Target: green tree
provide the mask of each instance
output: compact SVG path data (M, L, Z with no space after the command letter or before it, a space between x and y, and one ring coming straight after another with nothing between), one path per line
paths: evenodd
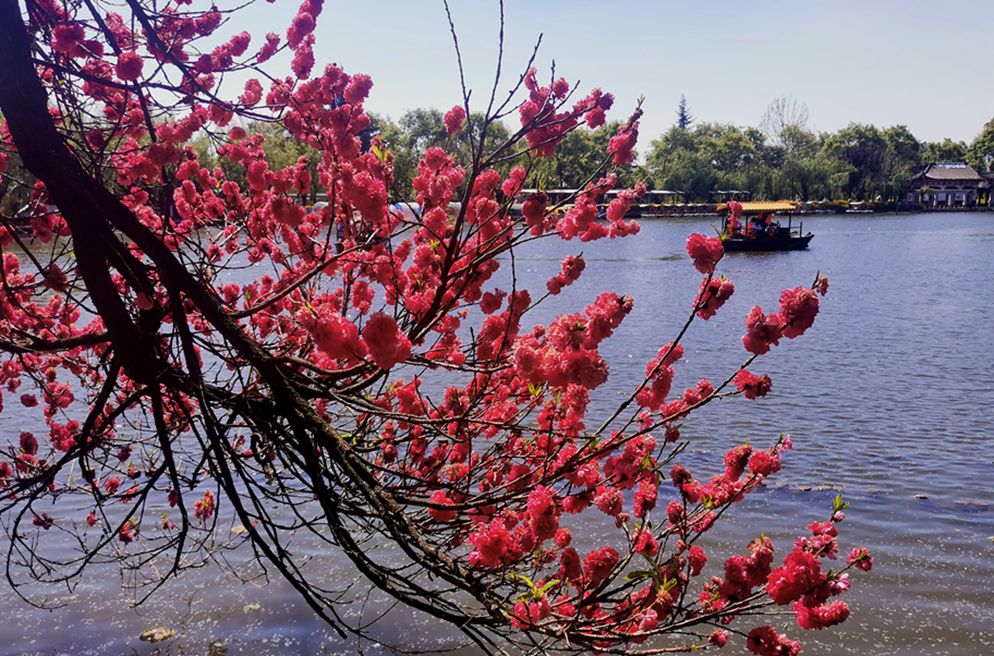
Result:
M883 161L883 187L880 191L882 196L887 200L900 201L911 186L911 179L921 166L922 146L904 124L888 128L882 132L886 146Z
M711 162L700 150L696 135L688 130L675 126L651 143L647 161L647 166L657 187L684 192L690 198L704 197L712 189L717 181L717 173Z
M990 119L985 125L980 133L965 151L965 160L978 171L985 172L993 170L994 160L994 119Z
M963 142L957 142L946 137L942 142L930 142L923 144L921 159L921 164L925 165L933 163L963 161L965 161L967 145Z
M609 141L618 131L621 124L616 122L606 124L594 130L580 130L569 133L558 146L553 158L535 158L531 166L531 177L528 185L544 188L579 188L589 181L596 173L604 162ZM628 186L639 178L635 170L621 169L619 177L619 185Z
M430 147L440 147L459 156L464 161L469 161L471 152L470 139L478 143L483 124L483 117L476 113L471 113L463 130L455 135L448 135L444 122L444 114L439 110L428 108L418 108L407 112L396 122L381 116L374 116L374 125L384 146L393 157L394 181L390 196L397 201L414 201L412 182L417 175L417 164ZM491 152L509 139L510 133L502 122L493 122L489 124L487 140ZM504 172L505 167L497 166Z
M849 199L872 199L882 187L887 142L882 132L876 126L852 123L838 132L831 135L825 141L824 150L827 155L850 167L843 190Z
M718 189L756 189L769 174L765 138L757 129L710 123L700 123L691 130L685 130L675 126L651 144L647 162L647 167L655 183L665 188L682 191L692 200L709 200L711 191Z

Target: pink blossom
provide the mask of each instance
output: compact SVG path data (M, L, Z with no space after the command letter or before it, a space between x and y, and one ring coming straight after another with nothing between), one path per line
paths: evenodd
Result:
M546 211L547 195L541 192L537 192L529 195L525 200L522 206L522 214L533 235L542 235Z
M828 277L822 274L819 274L816 279L815 286L816 291L822 296L826 296L829 286L829 281Z
M606 113L601 107L594 107L585 114L585 121L588 127L593 129L602 126L606 121Z
M358 104L364 101L368 96L373 84L371 77L365 74L357 74L352 76L347 84L343 93L346 102L353 104Z
M706 564L708 559L705 551L701 547L694 545L688 551L688 559L691 569L691 575L696 576L700 574Z
M746 444L742 444L735 447L728 451L724 457L725 471L726 478L731 481L735 481L739 479L746 468L750 457L752 454L752 447Z
M54 26L52 30L52 36L51 45L53 50L75 57L86 53L80 51L80 45L85 37L85 32L83 24L75 22L69 23L60 23Z
M287 40L290 47L294 49L298 47L305 37L313 32L315 25L315 21L313 16L305 11L301 11L293 19L287 33Z
M130 520L121 526L118 537L121 542L125 544L131 543L135 538L138 531L136 526Z
M619 554L615 549L609 546L606 546L599 549L591 550L583 560L583 570L586 574L588 587L591 589L595 589L609 576L612 570L619 560Z
M467 556L470 564L477 567L494 568L514 562L520 557L520 547L507 528L502 519L497 519L489 524L483 526L470 535L468 542L476 548Z
M640 109L635 111L626 124L620 128L618 132L610 141L608 147L608 153L612 155L612 161L617 166L623 166L631 163L635 158L634 148L637 142L639 131L639 125L638 120L641 116L642 112Z
M793 289L783 291L780 298L780 315L783 321L783 336L793 339L799 336L812 326L819 309L819 301L814 291L806 287L798 287Z
M553 491L543 485L539 485L529 494L527 502L527 509L535 539L539 543L546 539L556 536L559 520L559 511Z
M443 119L447 134L451 136L462 130L466 117L465 109L460 105L455 105L445 114Z
M364 326L362 334L370 355L379 368L387 370L409 358L411 353L411 343L407 335L402 332L393 318L383 313L378 312L370 317Z
M635 517L642 518L655 507L657 501L658 491L658 485L652 480L642 479L636 489L633 502L633 513ZM639 467L642 463L640 457Z
M600 486L595 493L594 502L601 511L606 514L612 516L617 516L622 510L622 504L623 500L620 491L612 487Z
M262 85L257 78L251 78L245 83L244 92L240 97L240 101L248 107L253 107L261 100L263 91Z
M542 597L539 601L519 601L515 604L510 618L512 626L519 629L527 629L537 624L543 619L551 615L552 611L551 605L546 597Z
M716 237L710 237L697 233L693 233L688 238L686 244L686 250L694 262L695 268L704 275L712 274L718 261L722 258L724 251L721 240Z
M800 600L794 603L792 607L799 626L807 630L824 628L842 623L848 618L850 610L847 604L842 601L837 601L827 604L810 607Z
M315 61L313 51L313 45L314 39L312 35L308 35L304 40L302 44L295 49L293 58L291 62L291 70L298 79L305 79L309 77L313 68Z
M144 62L140 56L133 52L125 52L119 55L115 70L118 78L125 81L135 81L141 77Z
M39 445L38 441L32 433L24 431L20 435L20 447L22 452L31 455L36 455L38 451Z
M280 40L279 34L271 33L267 33L264 44L260 49L257 55L257 60L260 64L269 60L276 52L279 46Z
M311 334L318 349L330 357L337 359L349 359L365 355L366 350L359 338L359 332L354 323L337 314L331 314L316 321L311 329Z
M238 57L244 54L251 42L251 36L248 32L244 31L233 36L229 42L231 55Z
M779 471L781 467L781 461L778 453L771 453L768 451L757 451L751 457L749 461L749 469L754 474L762 476L768 476Z
M427 511L430 516L437 522L449 522L456 518L457 514L457 510L451 510L434 507L429 507ZM435 505L444 507L453 505L453 501L444 490L436 490L429 499L430 503Z
M773 345L777 345L782 334L783 321L779 314L765 314L760 306L753 306L746 318L746 335L741 339L747 351L757 355L761 355L767 353Z
M635 552L640 553L650 558L654 558L658 552L659 546L658 541L649 529L643 528L639 532L635 540L633 548Z
M767 594L779 605L785 605L798 599L812 590L822 582L822 575L820 562L816 557L805 551L796 549L786 556L783 565L771 571L766 588Z
M704 320L712 318L724 303L730 298L734 291L734 284L727 278L723 276L717 279L703 279L693 306L697 308L697 316Z
M764 396L769 393L772 386L771 378L765 374L758 376L753 374L747 370L743 369L736 373L733 381L738 390L748 399L754 399Z
M556 295L565 287L573 283L578 279L585 267L585 262L582 256L567 256L562 260L559 274L547 282L547 288L551 294Z
M870 550L865 547L857 547L851 551L847 559L847 565L854 565L859 569L866 572L870 571L873 565L872 556Z
M748 633L746 645L747 649L758 656L796 656L800 650L800 643L790 640L785 634L778 634L774 628L769 626L756 627Z

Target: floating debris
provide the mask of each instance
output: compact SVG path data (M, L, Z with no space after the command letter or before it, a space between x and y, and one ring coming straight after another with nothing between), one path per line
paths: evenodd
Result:
M219 641L215 641L208 645L208 656L229 656L229 651L227 647Z
M143 630L139 637L140 640L153 643L173 638L177 634L176 630L164 627L157 627Z

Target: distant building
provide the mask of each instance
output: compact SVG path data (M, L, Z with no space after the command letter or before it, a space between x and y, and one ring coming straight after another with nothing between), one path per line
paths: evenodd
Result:
M912 178L912 190L908 195L908 201L918 203L926 207L974 207L978 205L991 206L991 178L980 174L970 166L962 162L931 164Z

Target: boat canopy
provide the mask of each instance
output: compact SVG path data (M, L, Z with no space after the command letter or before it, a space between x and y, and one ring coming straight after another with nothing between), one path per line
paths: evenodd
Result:
M743 214L755 214L769 212L789 212L797 210L799 204L794 201L759 201L755 202L740 202ZM722 204L716 209L723 211L728 209L728 204Z

